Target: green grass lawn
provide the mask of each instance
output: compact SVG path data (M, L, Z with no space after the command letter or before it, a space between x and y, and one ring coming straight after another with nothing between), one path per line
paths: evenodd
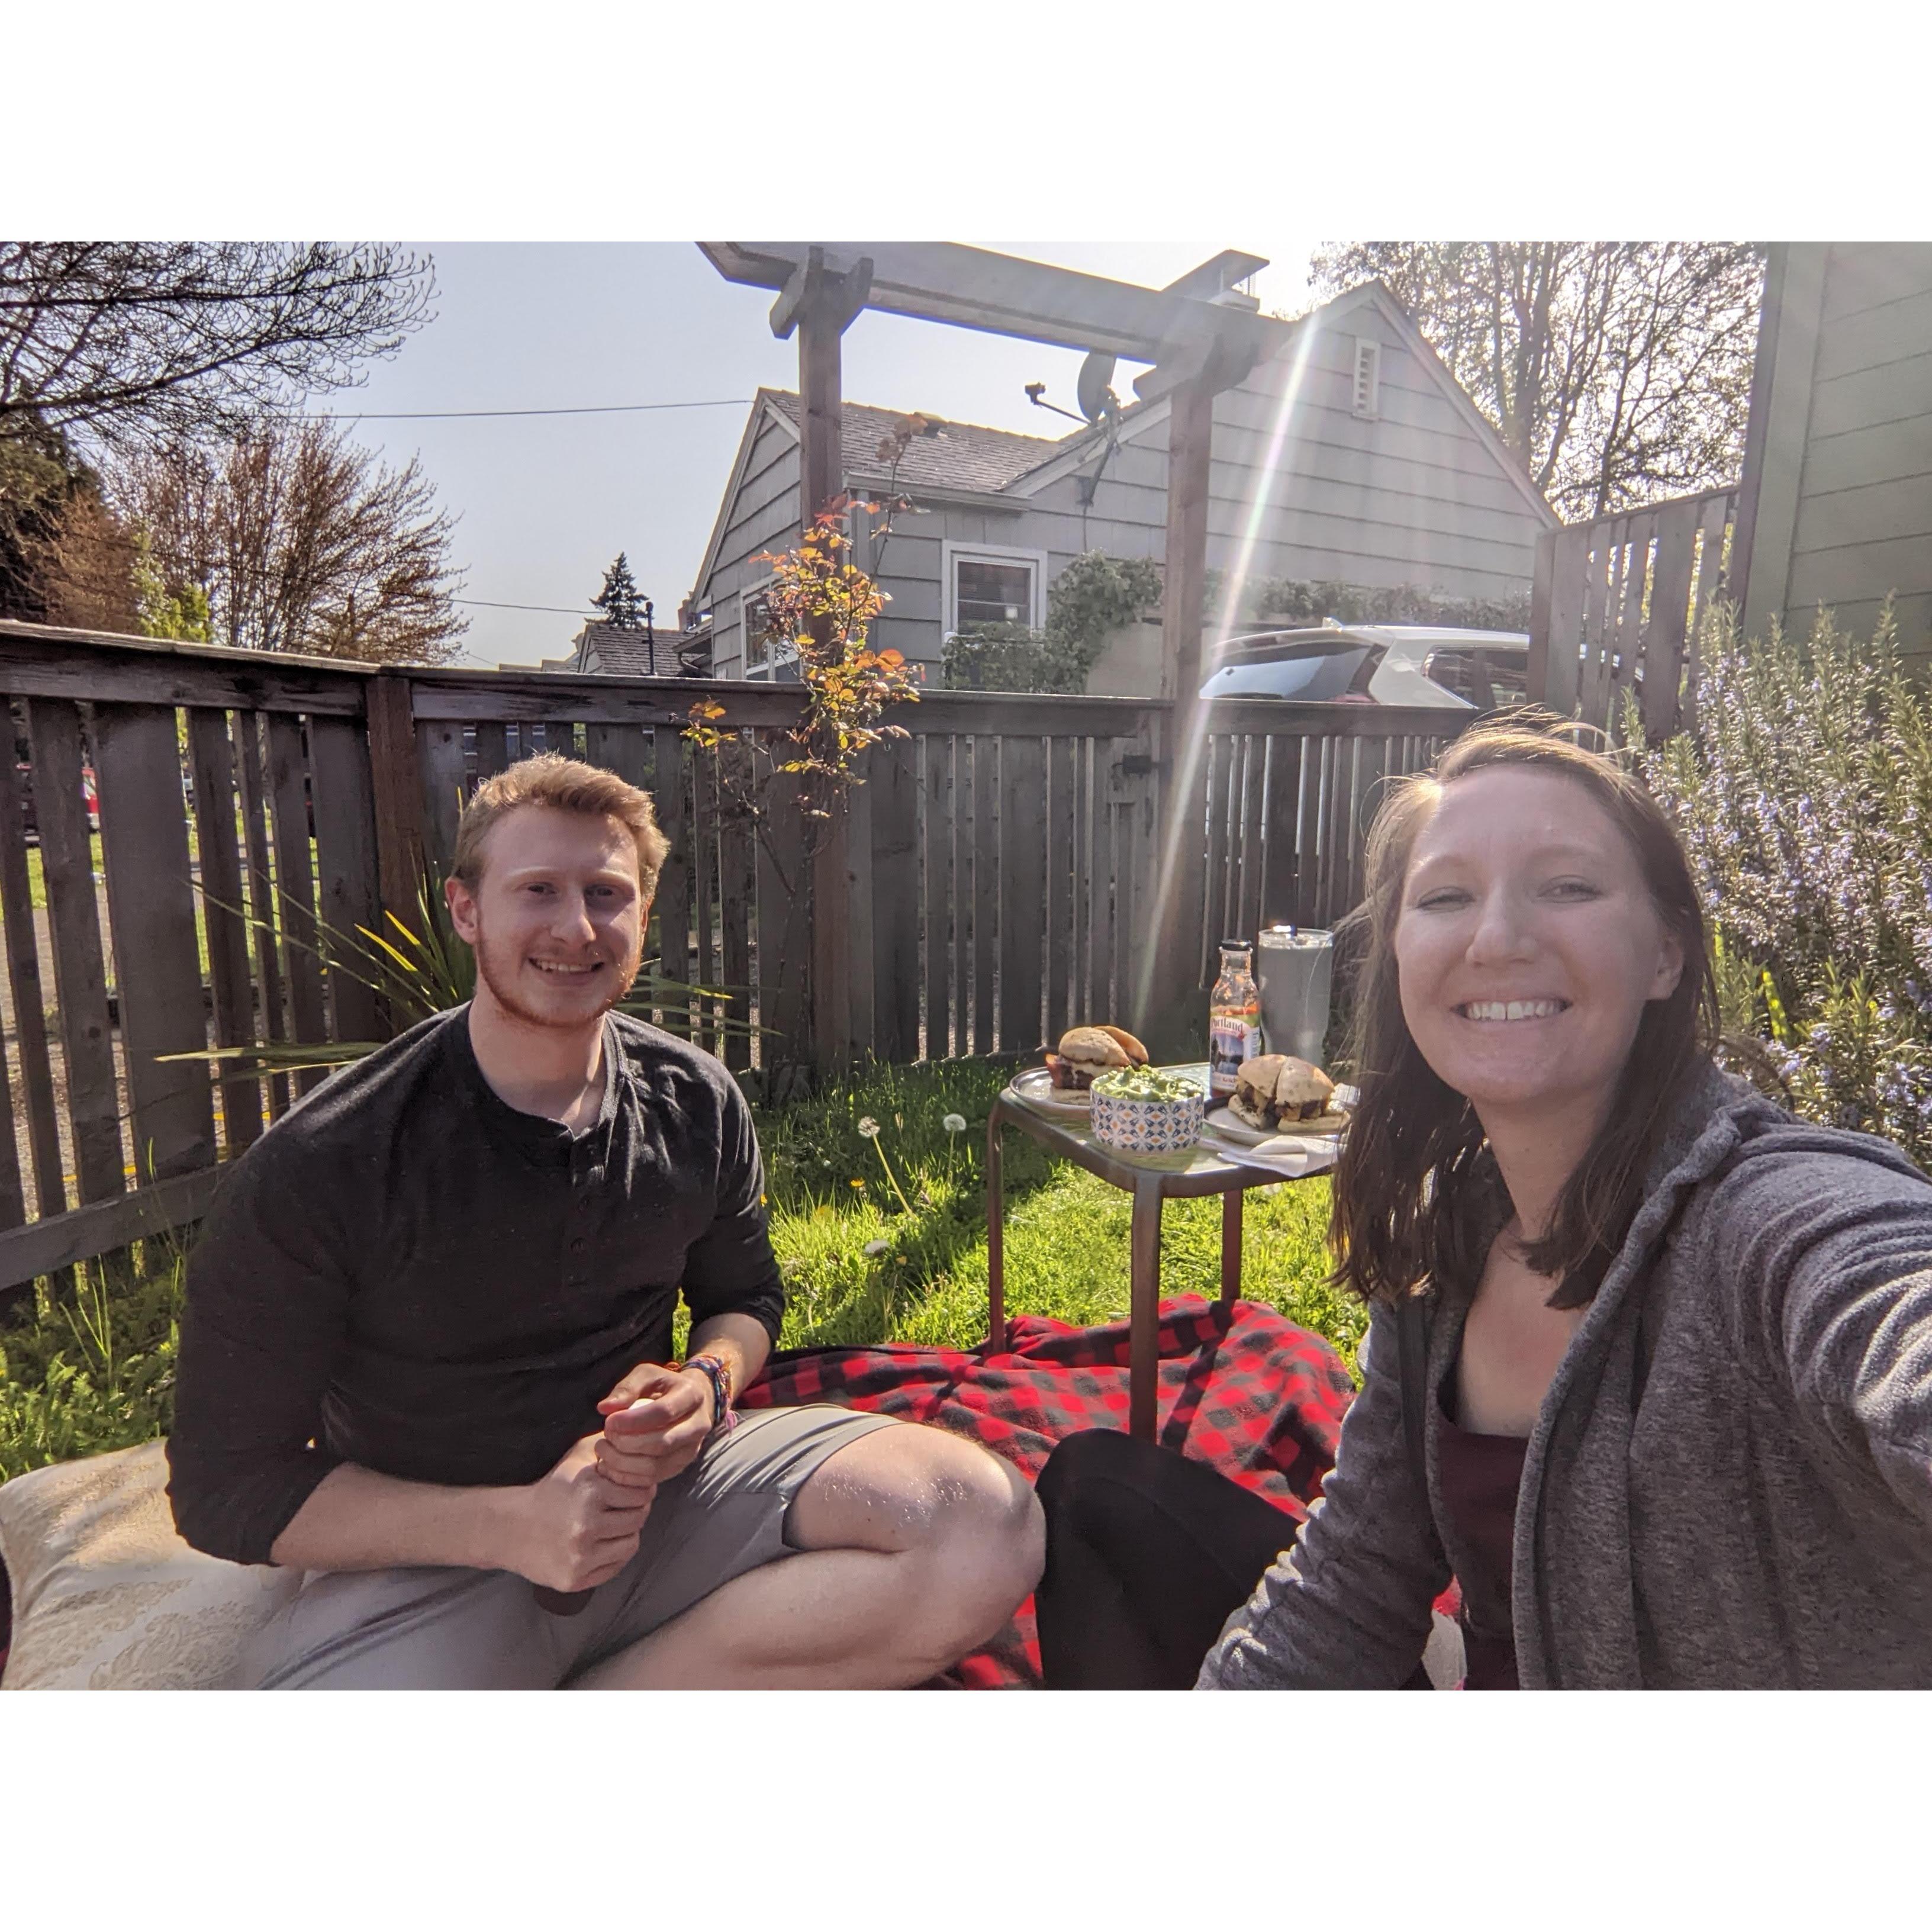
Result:
M788 1288L784 1346L861 1344L884 1340L967 1347L986 1337L987 1276L983 1160L986 1117L1006 1071L971 1062L878 1070L814 1098L757 1111L774 1244ZM0 1480L37 1466L150 1439L167 1429L183 1254L178 1245L150 1242L85 1274L77 1297L56 1296L44 1282L0 1322ZM1127 1308L1130 1197L1078 1170L1050 1161L1030 1139L1010 1133L1006 1140L1006 1306L1084 1325L1123 1318ZM1319 1179L1252 1190L1246 1198L1243 1294L1329 1337L1350 1364L1364 1323L1360 1306L1325 1286L1328 1183ZM1162 1286L1165 1294L1219 1294L1220 1202L1214 1199L1168 1203L1163 1220ZM949 1114L967 1123L962 1132L946 1131Z

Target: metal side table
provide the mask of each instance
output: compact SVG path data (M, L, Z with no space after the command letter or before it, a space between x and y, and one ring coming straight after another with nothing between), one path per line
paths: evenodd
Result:
M1069 1160L1131 1195L1129 1433L1151 1442L1155 1434L1160 1228L1162 1204L1167 1199L1222 1196L1222 1302L1232 1304L1239 1295L1242 1262L1243 1194L1246 1189L1291 1180L1274 1168L1243 1165L1234 1151L1199 1143L1180 1154L1162 1157L1129 1156L1100 1143L1077 1117L1054 1117L1032 1107L1008 1089L995 1099L988 1122L988 1162L989 1348L996 1352L1005 1347L1002 1132L1009 1125L1025 1133L1057 1157ZM1303 1178L1328 1171L1333 1162L1324 1160Z

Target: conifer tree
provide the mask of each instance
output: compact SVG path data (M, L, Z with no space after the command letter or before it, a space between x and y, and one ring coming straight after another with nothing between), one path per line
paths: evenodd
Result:
M621 552L605 573L602 591L591 602L604 613L605 621L619 630L633 631L644 628L644 602L624 553Z

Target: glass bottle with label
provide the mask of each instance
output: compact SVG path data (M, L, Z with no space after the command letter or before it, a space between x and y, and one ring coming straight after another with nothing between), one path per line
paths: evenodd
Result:
M1222 941L1220 974L1211 992L1209 1036L1209 1091L1210 1104L1223 1102L1234 1092L1240 1066L1262 1052L1259 992L1252 970L1252 948L1245 942Z

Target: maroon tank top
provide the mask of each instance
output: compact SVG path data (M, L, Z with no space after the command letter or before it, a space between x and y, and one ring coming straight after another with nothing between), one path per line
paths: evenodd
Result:
M1524 1438L1474 1433L1461 1429L1450 1418L1454 1370L1438 1391L1435 1415L1439 1479L1444 1508L1462 1546L1474 1558L1457 1576L1462 1592L1467 1690L1518 1688L1511 1613L1512 1544L1516 1504L1527 1442Z

